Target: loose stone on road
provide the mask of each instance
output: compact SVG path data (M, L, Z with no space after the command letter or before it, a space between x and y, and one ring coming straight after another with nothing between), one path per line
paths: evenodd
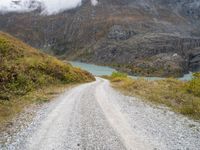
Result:
M200 147L200 123L192 121L181 115L176 114L167 109L167 108L154 106L150 104L145 103L137 98L124 96L111 87L109 81L98 77L95 82L81 85L63 93L61 96L45 106L45 109L41 109L29 127L23 131L27 134L18 134L24 136L18 136L15 140L4 147L3 149L30 150L110 150L152 150L156 149L163 150L172 150L176 149L185 150L198 150Z

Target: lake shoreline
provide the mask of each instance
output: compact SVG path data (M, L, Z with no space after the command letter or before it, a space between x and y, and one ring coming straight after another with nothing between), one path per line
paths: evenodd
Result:
M69 62L72 66L80 68L89 72L96 76L101 76L108 75L108 76L112 74L113 72L117 72L117 70L109 66L104 66L93 64L86 63L78 61L69 61ZM162 80L168 78L162 77L149 77L137 76L133 76L129 75L129 77L135 79L139 79L143 78L147 80ZM188 81L192 79L192 72L191 72L187 74L183 74L185 75L183 77L177 78L176 79L183 81Z

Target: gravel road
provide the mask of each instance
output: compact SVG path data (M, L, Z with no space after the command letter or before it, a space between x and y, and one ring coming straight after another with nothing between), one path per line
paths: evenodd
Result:
M100 78L97 78L96 82L84 84L67 91L55 100L50 103L45 105L37 114L30 125L23 130L12 142L2 146L2 149L16 150L200 150L200 124L180 115L174 113L164 107L160 107L145 103L142 101L132 97L123 96L118 92L112 89L108 81Z

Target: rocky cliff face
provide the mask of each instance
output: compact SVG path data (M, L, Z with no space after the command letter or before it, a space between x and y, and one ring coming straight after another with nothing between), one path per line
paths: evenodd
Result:
M200 47L200 4L199 0L124 0L99 0L98 5L92 7L90 0L83 0L82 5L72 10L66 11L62 13L47 16L41 15L39 9L28 13L10 13L0 15L0 30L8 32L20 38L31 45L45 50L56 55L63 56L63 58L74 59L100 64L113 66L120 70L122 70L132 74L152 76L180 76L189 70L198 70L199 64L193 65L192 61L193 57L191 55L196 47Z
M189 65L190 70L193 71L200 72L200 47L194 49L193 50L190 54Z

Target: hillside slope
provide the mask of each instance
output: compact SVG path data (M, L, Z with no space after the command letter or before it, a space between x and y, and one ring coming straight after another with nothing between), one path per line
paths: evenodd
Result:
M69 59L82 60L87 62L113 66L120 70L126 71L130 74L152 76L180 76L191 70L200 70L200 60L190 68L190 55L193 55L193 49L200 46L200 32L199 28L200 22L200 4L198 0L182 0L151 0L99 0L97 6L92 6L90 0L83 0L81 6L74 9L51 15L41 15L39 9L32 12L24 13L9 13L0 15L0 29L16 36L35 47L43 49L49 52Z
M15 38L5 33L0 32L0 99L4 99L9 100L13 96L26 94L28 92L47 85L63 83L64 84L85 82L94 80L94 77L89 73L73 67L69 64L65 64L57 59L38 51L35 49L27 45Z
M60 93L75 84L92 81L96 79L89 73L85 71L73 67L69 64L66 64L55 58L46 54L42 53L17 39L5 33L0 32L0 131L5 129L3 128L8 126L10 120L15 117L26 108L30 108L30 106L36 105L50 100Z

